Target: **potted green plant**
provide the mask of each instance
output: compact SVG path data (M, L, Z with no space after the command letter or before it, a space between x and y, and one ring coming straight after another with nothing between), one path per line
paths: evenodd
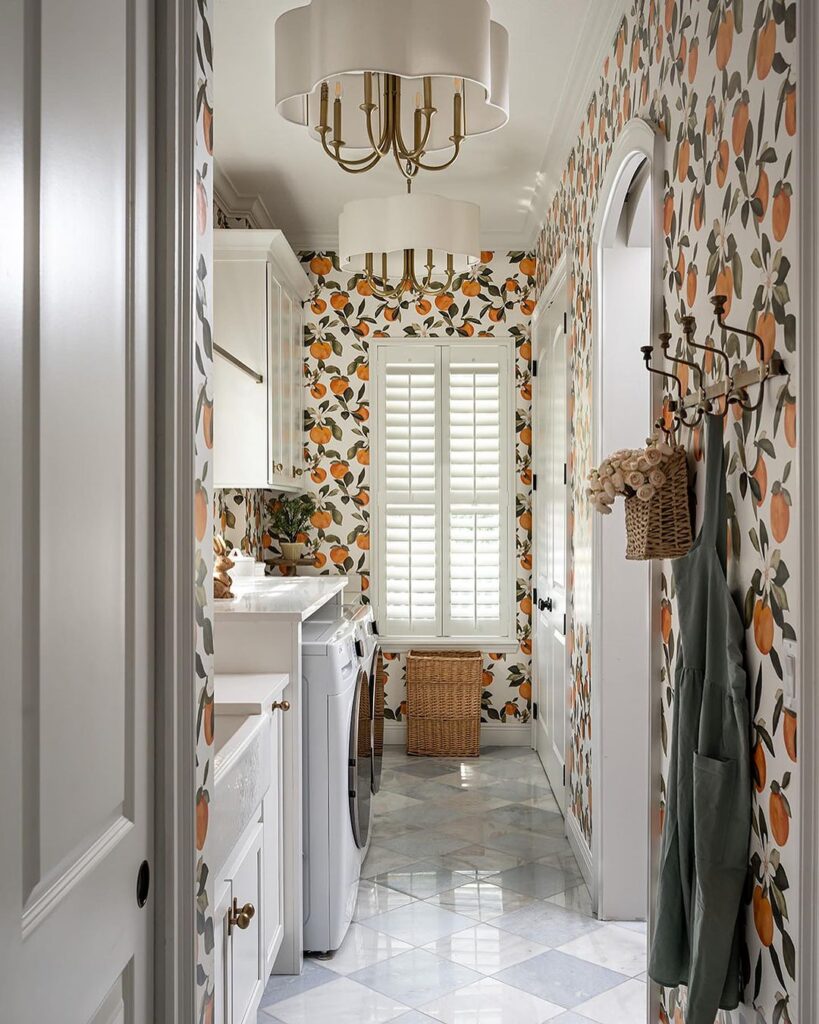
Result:
M309 493L294 497L282 497L273 503L270 509L270 533L278 539L283 557L288 561L297 562L304 556L305 544L296 538L305 531L316 508L315 500Z

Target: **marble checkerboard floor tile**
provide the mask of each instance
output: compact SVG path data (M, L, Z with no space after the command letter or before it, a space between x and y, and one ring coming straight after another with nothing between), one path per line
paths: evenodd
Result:
M307 959L300 978L272 976L264 992L257 1024L546 1024L644 1024L646 1011L646 925L632 922L600 923L592 917L590 895L564 834L562 818L537 757L529 749L505 747L482 752L480 760L410 758L396 748L386 750L381 792L374 798L373 840L362 870L355 920L341 948L328 960Z

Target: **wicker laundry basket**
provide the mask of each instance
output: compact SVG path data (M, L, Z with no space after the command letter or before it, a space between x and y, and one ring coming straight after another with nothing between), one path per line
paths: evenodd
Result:
M479 651L410 651L407 660L407 753L413 755L436 756L478 757L480 750L480 733L483 657Z
M688 469L686 453L684 447L678 446L663 468L667 481L648 502L644 501L635 496L625 499L625 515L627 538L626 558L630 560L648 560L680 557L688 552L693 543L688 495Z

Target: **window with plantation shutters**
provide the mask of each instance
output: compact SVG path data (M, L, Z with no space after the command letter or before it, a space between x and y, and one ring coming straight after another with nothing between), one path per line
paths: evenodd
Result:
M514 641L513 544L514 443L511 369L514 350L511 341L465 342L409 342L405 339L381 339L373 343L373 376L376 386L372 445L374 457L373 499L375 552L373 587L383 633L391 639L414 641L426 638L456 641L472 638L503 643Z

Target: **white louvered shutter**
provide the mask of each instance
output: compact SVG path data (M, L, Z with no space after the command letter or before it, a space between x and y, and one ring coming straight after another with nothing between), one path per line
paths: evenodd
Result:
M379 521L382 612L386 634L406 636L437 636L439 631L440 612L438 582L439 515L437 493L439 485L438 452L439 422L439 355L434 347L402 345L380 348L377 363L380 417L376 448L379 453L377 502Z
M452 347L445 351L443 383L447 395L446 438L448 507L444 516L444 568L448 594L445 633L450 636L502 636L506 631L507 580L513 571L508 559L509 479L508 466L510 442L508 424L509 381L508 374L508 349L495 345Z
M512 526L514 429L511 420L511 349L508 344L436 343L414 344L392 339L375 345L374 369L377 392L374 511L377 518L376 593L385 636L397 638L462 638L513 639L511 530Z

